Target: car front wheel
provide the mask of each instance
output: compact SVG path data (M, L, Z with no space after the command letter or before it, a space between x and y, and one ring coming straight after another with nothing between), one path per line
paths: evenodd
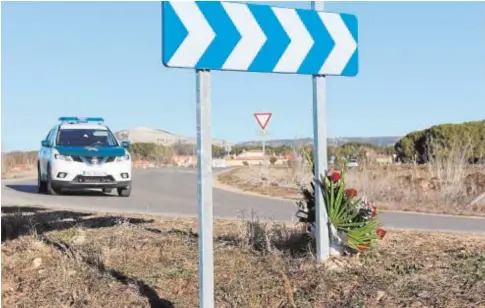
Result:
M47 184L42 178L40 170L40 168L38 165L38 182L37 186L38 190L38 193L43 194L47 193Z
M125 188L117 188L118 195L121 197L129 197L131 193L131 186L129 186Z
M47 188L46 189L48 194L51 195L57 195L61 194L61 190L52 186L52 177L50 169L50 167L48 167L47 184Z

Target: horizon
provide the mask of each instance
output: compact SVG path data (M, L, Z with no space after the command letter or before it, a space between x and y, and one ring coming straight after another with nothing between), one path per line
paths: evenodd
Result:
M3 2L2 7L2 151L9 151L38 149L41 141L60 116L102 116L114 132L139 126L160 129L174 134L195 137L195 75L193 70L165 68L161 63L161 18L159 2ZM480 121L476 116L485 114L485 60L485 32L476 29L485 29L485 2L325 2L325 11L356 14L359 24L359 74L353 78L327 77L327 138L402 137L413 131L426 129L435 125ZM311 80L310 76L213 71L212 76L212 137L216 139L239 143L257 140L258 126L253 116L255 112L268 111L273 113L268 128L270 140L313 138ZM309 8L309 2L262 2L258 3L290 8Z
M351 136L327 137L327 140L346 139L362 139L395 138L401 138L405 136ZM289 138L267 139L265 141L270 148L272 145L267 143L282 141L297 141L309 139L314 139L311 135L310 137ZM239 141L237 142L233 142L230 140L223 140L219 139L217 140L225 141L235 146L244 146L245 143L258 143L262 141L256 138L255 139ZM38 148L22 149L13 149L4 151L2 147L2 153L25 152L38 151ZM157 130L162 130L167 133L181 136L182 137L189 137L195 138L190 136L181 135L161 129L151 128ZM120 129L122 130L115 131L112 133L116 134L127 129ZM130 129L134 129L140 127L144 128L148 128L150 127L138 126ZM357 142L356 140L351 142ZM132 143L138 143L137 141ZM217 138L213 138L214 140Z
M364 136L332 136L334 137L328 136L326 140L337 139L357 139L390 138L401 138L405 137L408 133L407 133L403 135L386 135ZM191 136L183 135L160 128L155 128L144 126L137 126L130 128L123 128L112 133L116 134L125 130L130 130L138 128L145 128L157 130L165 132L169 134L181 136L182 137L195 138L195 136ZM283 138L266 139L266 142L272 142L283 141L287 140L294 141L308 139L313 139L313 136L304 136L296 138L289 137L287 138L283 137ZM217 138L213 138L213 140L221 140L226 141L235 145L253 142L261 142L261 140L256 137L251 139L234 142L230 140L221 139ZM481 119L477 120L474 120L457 123L442 123L430 125L430 126L423 129L424 130L432 127L436 125L459 124L463 124L469 122L476 122L485 121L485 119ZM39 149L30 148L32 149L14 149L8 150L4 153L15 152L22 152L35 151ZM2 154L3 152L3 146L2 148Z

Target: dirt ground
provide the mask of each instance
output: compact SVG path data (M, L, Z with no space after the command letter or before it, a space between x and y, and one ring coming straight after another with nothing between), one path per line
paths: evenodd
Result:
M485 237L471 235L394 231L390 230L377 248L357 257L332 259L323 266L316 266L308 239L289 227L257 221L230 221L216 220L215 225L214 245L215 253L215 291L216 307L442 307L485 307ZM119 217L67 211L52 211L41 208L15 207L2 207L2 307L37 307L41 308L70 307L174 307L189 308L198 306L197 227L194 219L174 219L141 216Z
M37 175L37 171L34 167L33 169L17 170L13 170L6 172L2 173L1 179L13 179L22 178L33 177Z
M349 169L346 178L347 186L357 189L360 195L365 195L381 209L390 210L428 212L432 213L485 216L485 197L472 204L480 195L485 193L485 169L477 167L469 170L437 170L431 170L426 166L399 165L401 166L382 166L362 167ZM312 172L307 168L299 167L299 171L289 167L271 166L265 174L260 166L245 166L220 174L217 179L221 184L236 188L243 191L296 200L301 199L299 185L308 186L312 179Z
M297 182L292 180L291 170L284 168L272 167L266 175L263 175L260 167L252 166L248 167L237 168L221 174L217 177L219 183L248 192L252 192L270 196L287 198L296 200L300 198ZM306 173L303 182L310 182L312 177L310 173Z

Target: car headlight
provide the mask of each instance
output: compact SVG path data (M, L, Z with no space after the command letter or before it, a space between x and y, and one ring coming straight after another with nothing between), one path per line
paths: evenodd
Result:
M55 159L67 161L73 161L73 158L72 157L67 155L55 154Z
M125 155L116 157L115 162L117 162L128 161L130 158L129 154L127 154Z

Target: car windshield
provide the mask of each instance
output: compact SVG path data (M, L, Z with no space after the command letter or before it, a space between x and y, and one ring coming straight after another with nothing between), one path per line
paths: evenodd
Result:
M58 134L57 139L57 145L64 146L80 146L103 147L111 147L118 146L117 142L115 138L111 132L107 130L97 129L61 129Z

